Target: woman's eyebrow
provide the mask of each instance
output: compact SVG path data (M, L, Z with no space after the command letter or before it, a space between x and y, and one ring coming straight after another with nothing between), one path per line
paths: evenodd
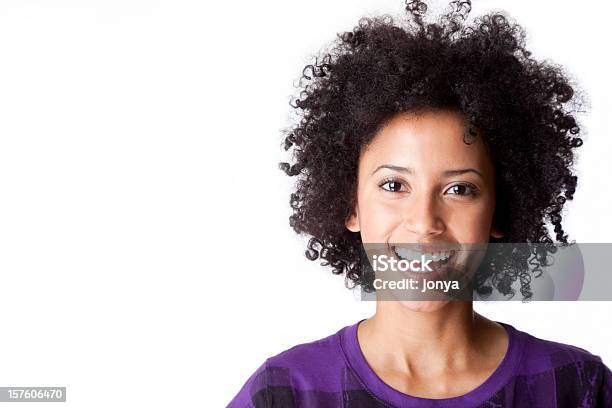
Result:
M386 165L381 165L376 168L372 173L372 175L375 173L379 170L385 168L396 171L404 173L412 174L414 172L412 168L407 167L395 166L397 165L384 164Z
M482 173L477 170L473 168L464 168L466 169L448 170L443 173L445 177L449 177L464 174L470 172L476 173L478 175L482 178L484 179L484 177Z
M481 172L473 168L466 168L462 169L447 170L443 172L443 176L448 177L455 176L471 172L475 173L484 179L484 177ZM385 168L396 171L409 174L413 174L414 170L409 167L405 167L394 165L386 164L377 167L372 173L373 174L379 170Z

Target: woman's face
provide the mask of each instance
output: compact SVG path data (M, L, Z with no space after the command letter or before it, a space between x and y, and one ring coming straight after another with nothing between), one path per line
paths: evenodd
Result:
M359 163L358 176L357 201L353 214L346 222L347 229L360 233L363 243L387 244L390 248L396 243L427 244L462 244L489 243L490 236L501 237L500 233L491 227L495 205L495 186L494 169L482 139L478 136L469 144L465 144L466 123L464 118L459 112L447 110L431 110L419 114L407 113L398 114L379 131L369 145L362 152ZM400 302L413 310L437 310L448 301L434 301L418 302Z

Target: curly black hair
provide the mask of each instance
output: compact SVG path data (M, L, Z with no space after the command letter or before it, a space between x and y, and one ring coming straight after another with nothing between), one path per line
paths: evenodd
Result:
M568 243L562 224L562 210L566 200L573 199L578 177L573 174L574 150L582 144L581 131L572 109L580 105L578 89L563 68L552 63L534 59L525 47L525 30L503 12L490 12L467 23L471 1L451 1L449 11L430 24L425 21L427 6L423 1L406 2L406 19L397 19L387 14L376 17L362 17L352 31L340 33L325 51L313 57L314 62L304 68L298 84L299 95L290 102L300 119L296 125L285 130L282 147L291 153L291 163L282 162L279 167L289 176L298 177L290 200L291 209L290 225L299 234L310 235L305 255L311 260L324 259L323 266L330 265L334 274L345 274L347 287L361 286L372 290L372 276L363 269L363 250L360 234L346 229L345 220L352 214L356 198L358 160L362 150L373 138L382 125L398 113L423 109L457 109L467 118L469 135L481 134L495 165L497 192L494 224L505 234L503 238L491 238L490 242L549 244L543 252L522 254L518 262L496 266L477 278L477 292L487 295L494 288L505 295L514 295L512 284L519 278L524 300L531 297L528 262L545 264L546 252L556 252L547 225L553 225L557 243Z

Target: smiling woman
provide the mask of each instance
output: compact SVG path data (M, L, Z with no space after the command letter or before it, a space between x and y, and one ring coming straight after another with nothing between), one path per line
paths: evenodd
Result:
M361 243L386 243L390 245L407 243L455 245L460 244L464 246L487 242L493 238L502 238L503 234L493 224L496 191L494 167L482 138L475 136L470 144L465 142L466 125L464 116L456 110L439 109L396 114L380 128L371 142L363 148L359 160L356 205L346 222L347 230L360 234ZM404 299L403 304L424 311L432 311L445 305L449 301L432 301L414 302ZM429 276L423 278L434 279Z
M300 97L293 105L303 118L286 136L285 148L293 151L293 162L280 164L288 176L298 176L297 188L291 197L292 214L289 222L296 232L310 236L306 254L310 260L322 259L337 274L345 274L349 286L360 285L367 291L373 289L373 277L361 261L365 245L380 243L388 254L406 258L415 252L433 257L434 271L421 274L431 283L445 270L444 266L462 258L462 251L435 248L437 244L455 247L493 243L568 243L560 215L566 201L572 199L578 181L572 170L575 149L581 145L580 129L570 111L577 98L561 68L533 60L525 47L523 30L500 13L481 16L471 25L464 24L470 9L470 1L452 1L450 12L431 25L423 22L427 6L419 0L407 3L407 23L399 26L390 16L362 19L352 32L343 33L328 53L304 70ZM244 385L230 407L476 407L480 406L573 407L612 406L612 373L597 356L575 346L539 339L502 322L492 321L474 312L471 300L377 300L375 314L320 340L296 346L266 360ZM512 284L518 280L522 297L532 296L526 256L511 263L501 261L475 273L474 291L484 295L494 289L504 294L513 294ZM548 234L547 223L553 227L555 240Z

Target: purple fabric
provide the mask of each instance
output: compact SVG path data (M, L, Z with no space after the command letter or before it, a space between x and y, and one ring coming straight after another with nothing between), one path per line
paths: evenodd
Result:
M499 367L483 384L464 395L445 399L430 399L415 397L399 392L383 382L367 364L357 340L357 327L358 323L343 328L331 336L309 343L298 345L266 360L251 376L228 406L232 408L291 407L343 407L347 408L368 407L539 407L612 407L612 373L599 357L575 346L540 339L518 330L508 324L499 322L506 328L509 338L509 348Z

